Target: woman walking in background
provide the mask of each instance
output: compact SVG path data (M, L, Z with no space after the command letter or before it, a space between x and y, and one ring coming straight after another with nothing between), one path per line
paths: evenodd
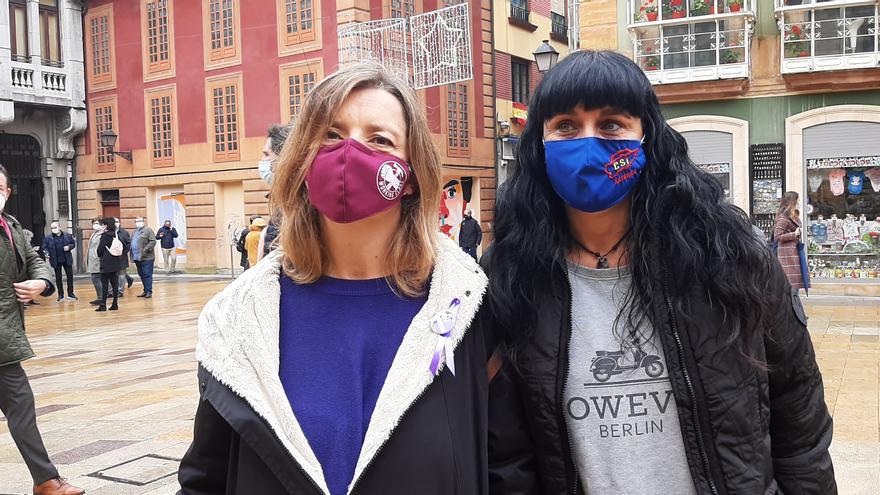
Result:
M109 310L113 311L118 310L119 281L118 272L124 268L123 255L126 249L117 235L117 226L114 218L106 217L99 220L103 229L97 249L97 254L100 260L100 268L102 288L102 293L96 311L101 312ZM108 309L106 305L108 292L112 287L113 303Z
M793 292L796 293L801 289L809 290L809 276L806 267L803 249L802 236L802 224L797 207L799 196L797 192L789 191L784 194L777 212L773 235L775 251Z

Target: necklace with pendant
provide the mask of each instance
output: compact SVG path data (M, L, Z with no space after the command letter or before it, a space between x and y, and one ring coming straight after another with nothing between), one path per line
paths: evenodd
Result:
M604 254L591 250L576 239L573 240L580 248L597 258L597 264L596 268L601 269L609 268L607 257L616 251L621 246L623 242L629 235L630 231L628 230L617 242L613 247Z

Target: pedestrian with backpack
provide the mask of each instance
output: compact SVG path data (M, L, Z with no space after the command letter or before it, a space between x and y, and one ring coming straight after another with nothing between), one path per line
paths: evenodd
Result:
M123 241L119 239L115 219L106 216L99 221L104 230L101 235L97 251L100 262L100 267L102 287L102 294L99 305L96 311L101 312L109 310L113 311L118 310L118 301L119 287L118 272L124 267L123 255L126 250ZM113 304L108 308L106 302L110 288L112 287Z

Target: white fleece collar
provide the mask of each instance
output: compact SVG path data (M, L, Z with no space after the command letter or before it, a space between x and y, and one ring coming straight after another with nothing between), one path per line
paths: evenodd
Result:
M201 365L219 381L245 400L269 425L284 446L305 471L325 493L329 492L321 467L290 406L279 376L279 330L281 253L277 250L239 277L206 305L198 320L199 340L196 349L196 356ZM349 491L390 436L408 409L434 380L428 369L438 340L431 328L431 319L448 307L453 299L459 299L461 303L456 323L450 337L457 348L480 306L488 281L479 266L452 241L441 235L427 301L412 321L397 352L380 393L368 427Z

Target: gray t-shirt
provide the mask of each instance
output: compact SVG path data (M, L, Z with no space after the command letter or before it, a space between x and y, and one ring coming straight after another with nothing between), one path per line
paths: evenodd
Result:
M673 494L696 494L685 454L675 400L659 336L654 336L635 349L631 346L622 346L614 331L614 325L632 279L627 268L593 269L569 263L569 276L573 293L571 346L569 351L570 367L565 392L566 418L579 477L588 495L615 494L638 495ZM622 329L629 329L624 316L617 325ZM650 328L642 328L641 335L651 335Z

